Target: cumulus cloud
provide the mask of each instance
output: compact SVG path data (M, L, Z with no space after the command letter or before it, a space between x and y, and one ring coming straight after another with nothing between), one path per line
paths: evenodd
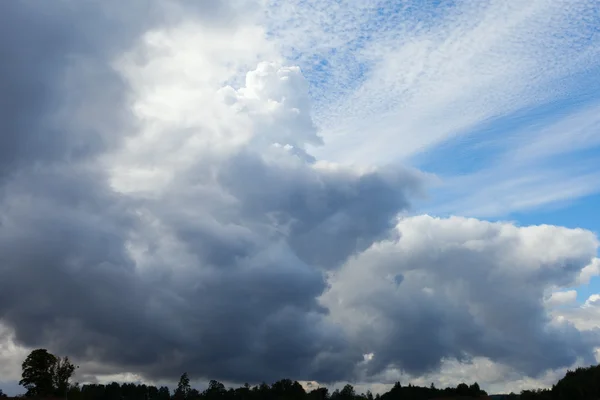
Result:
M561 291L553 293L547 298L546 303L547 306L551 307L567 305L572 305L576 303L577 294L577 290L569 290L565 291Z
M270 379L299 375L331 381L347 376L361 354L347 350L344 332L326 320L326 311L316 300L326 287L323 271L339 266L351 255L368 248L374 241L389 237L398 212L407 209L409 193L419 191L419 174L403 169L358 169L315 161L305 152L305 145L321 143L310 117L307 85L298 68L263 62L246 75L245 84L235 88L226 84L249 59L234 67L216 62L207 79L193 80L206 72L200 69L184 75L156 75L156 71L177 73L193 66L176 58L181 47L190 44L169 38L185 35L190 25L183 24L179 30L168 27L152 30L120 58L104 56L112 74L132 88L118 93L130 107L118 102L105 104L118 111L132 109L113 132L101 122L113 117L112 109L95 109L105 115L90 122L84 110L74 108L67 123L80 118L102 133L114 134L116 143L99 147L74 160L33 157L44 168L16 167L3 187L0 245L2 249L1 316L15 330L16 340L28 346L47 346L80 359L91 359L126 370L138 371L150 377L175 376L183 369L198 375L237 381ZM63 123L67 137L56 146L68 147L75 140L93 144L84 127ZM201 64L216 51L225 52L218 46L200 55ZM155 88L162 100L173 106L159 111ZM172 56L147 56L153 51L173 51ZM78 63L60 66L80 73ZM71 88L63 88L62 98L68 96ZM153 179L155 170L163 179Z
M132 376L158 380L175 378L185 370L193 376L237 382L290 378L323 382L387 380L398 368L416 376L433 371L451 359L458 363L481 358L532 376L591 357L596 337L586 330L552 320L543 302L552 293L589 274L589 265L599 246L595 235L587 231L547 226L521 228L511 224L459 218L404 217L413 199L422 194L426 178L421 172L392 165L379 167L338 164L315 158L311 149L324 143L312 116L310 87L301 69L286 61L266 30L249 17L260 3L241 2L232 9L203 1L183 14L178 3L155 2L149 11L137 2L117 12L114 3L92 2L84 7L68 2L50 10L24 2L5 6L1 50L14 55L0 78L10 90L2 94L2 102L15 107L0 120L7 158L0 158L0 321L8 328L7 341L28 348L40 346L74 357L82 366L81 377ZM24 44L8 40L21 25L31 27ZM10 346L6 358L23 356ZM214 21L231 21L228 30ZM132 14L140 24L127 25ZM55 47L43 43L50 36Z
M391 365L417 375L437 368L443 359L467 360L475 356L487 357L533 377L547 369L573 364L579 356L592 361L595 338L579 331L569 324L555 324L547 314L543 299L553 287L564 287L574 282L598 249L598 239L590 232L549 226L517 227L508 223L494 223L457 217L443 219L421 216L402 220L396 228L400 239L379 242L352 260L330 277L330 289L323 297L324 304L330 309L333 318L348 329L352 341L367 353L374 353L373 359L366 364L367 375L380 373Z
M600 331L600 294L593 294L588 297L584 303L574 307L553 310L552 314L555 319L561 321L571 321L579 330Z
M589 265L586 266L581 272L578 279L577 283L582 284L589 284L592 277L600 275L600 258L594 258Z

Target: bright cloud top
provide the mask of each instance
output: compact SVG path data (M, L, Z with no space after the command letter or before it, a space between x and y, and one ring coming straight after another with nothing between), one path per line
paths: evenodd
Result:
M75 358L82 364L81 377L132 376L168 381L186 371L193 376L240 383L285 378L333 382L389 383L405 372L418 381L460 365L466 371L477 365L490 365L487 383L543 377L578 363L593 362L600 338L592 325L580 325L581 313L592 313L595 297L582 307L560 308L572 300L571 286L597 275L598 238L590 231L552 226L525 227L461 217L407 216L432 181L428 173L371 159L372 150L391 134L380 125L362 126L375 118L405 122L415 139L395 155L399 157L450 135L450 130L420 134L427 124L455 114L446 127L456 131L547 96L514 83L524 95L491 94L500 80L513 78L535 66L508 65L504 74L494 73L507 53L508 32L536 18L559 14L553 3L538 1L524 8L459 4L458 9L439 9L429 25L416 23L422 9L387 10L350 4L336 15L308 2L299 3L294 19L281 19L288 8L257 2L240 2L228 7L201 2L189 9L181 3L156 1L152 10L108 2L89 3L85 8L67 2L58 11L23 2L5 6L0 47L15 57L0 79L10 90L5 102L14 106L0 118L5 158L0 158L0 332L8 346L0 354L12 366L26 348L44 346ZM349 65L347 74L328 73L309 63L336 49L326 58L339 68L351 53L372 72L351 75L362 67ZM535 83L575 71L578 62L569 67L551 64ZM591 3L575 2L562 19L564 28ZM388 12L411 16L404 25L369 18ZM489 58L476 51L481 36L499 58ZM534 38L549 33L536 24L519 33ZM14 42L10 39L21 26L32 26L31 35ZM332 126L344 133L350 146L337 146ZM352 141L360 138L367 157L355 157ZM429 64L413 65L413 54L428 54ZM513 18L502 22L489 18L504 9ZM50 49L42 39L54 34L58 47ZM420 39L407 44L403 29ZM472 37L470 45L450 39ZM547 146L538 145L538 153L551 153ZM67 21L80 21L73 33ZM451 73L464 79L444 81ZM390 48L397 58L383 57ZM455 93L463 85L473 91ZM6 372L15 380L19 371ZM360 40L366 29L372 36Z

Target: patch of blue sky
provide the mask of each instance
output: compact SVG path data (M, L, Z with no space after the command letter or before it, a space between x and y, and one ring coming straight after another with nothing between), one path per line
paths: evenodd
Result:
M447 139L410 157L405 163L441 177L469 176L480 171L495 170L500 178L508 180L532 173L543 175L547 172L565 169L564 174L556 174L563 179L576 179L578 175L600 170L600 142L594 140L594 124L579 132L593 138L588 144L584 139L581 145L555 149L531 162L527 161L527 151L519 156L525 159L515 163L511 157L522 147L544 139L545 129L600 102L600 60L595 53L599 36L600 6L581 18L582 29L557 30L554 39L530 48L536 49L552 63L555 59L559 66L548 71L559 71L551 82L541 80L543 87L525 87L524 96L539 97L539 101L509 114L488 118L462 132L452 132ZM299 3L304 6L318 7L320 12L345 14L337 20L329 15L314 37L303 47L290 47L285 54L289 63L300 66L309 83L316 121L326 114L336 123L350 116L344 109L338 114L332 104L339 102L356 92L376 71L375 67L386 54L382 49L392 52L396 49L395 43L420 39L420 32L431 33L435 39L446 34L446 29L433 29L442 21L451 31L454 19L465 24L465 28L457 29L457 38L471 29L465 15L478 15L470 6L465 9L470 12L464 15L454 1L372 1L361 3L334 1L317 2L306 0ZM544 223L572 227L580 227L600 233L600 193L576 194L516 211L509 208L497 214L483 215L487 220L512 220L521 225L540 224ZM469 216L469 208L460 208L460 202L469 197L469 187L447 187L430 191L430 197L434 203L457 203L459 213ZM568 50L577 50L573 54L590 52L582 68L569 66L569 60L556 59L552 46L570 43ZM378 115L388 105L394 112L394 98L404 96L400 91L396 96L390 95L385 102L367 105ZM600 292L600 279L594 278L589 286L578 288L579 296L585 300L593 291ZM383 47L367 56L362 52L369 51L371 44L381 42ZM428 204L417 204L418 212L428 212ZM343 39L332 45L326 40L342 35ZM451 208L442 208L445 215L458 213ZM467 2L475 8L485 7L485 3ZM511 82L506 82L506 87L497 87L500 92L510 87ZM530 47L524 45L516 48L517 53ZM570 139L566 130L561 136L561 140ZM508 161L514 163L504 168L503 162ZM268 33L276 37L279 33L275 30ZM496 65L488 65L494 73ZM486 185L496 183L476 181ZM546 71L540 64L542 74ZM499 111L504 110L500 102Z
M321 55L316 54L309 58L294 60L301 68L304 76L309 83L309 94L313 102L313 106L317 115L323 103L333 101L352 92L363 83L371 66L366 62L362 62L355 57L352 50L348 49L329 49L328 53ZM338 65L342 63L347 64L342 74L340 73Z
M554 102L533 108L519 111L510 115L487 121L465 133L459 133L454 137L420 153L413 155L407 162L411 165L424 171L434 173L441 177L467 174L497 165L501 161L503 156L509 154L515 150L515 136L528 134L533 131L539 130L558 121L564 116L590 105L600 103L600 99L588 97L573 101L572 99ZM580 164L589 161L600 166L600 151L597 145L591 145L566 154L561 154L537 165L549 164L553 167L576 163Z
M516 221L522 226L546 224L569 227L567 228L580 228L587 229L600 234L600 192L592 195L565 202L561 204L556 204L531 211L525 212L518 212L512 213L501 219L508 219Z
M596 294L600 294L600 276L595 276L590 279L589 284L579 286L572 288L577 291L577 295L576 299L578 303L583 304L591 295Z
M318 121L321 112L331 103L348 96L358 88L369 78L374 66L380 60L361 54L368 46L384 38L388 43L402 40L406 34L431 28L455 6L454 1L374 1L356 4L333 0L316 3L308 0L297 2L297 8L313 9L313 15L317 17L321 11L328 14L324 24L317 24L323 40L319 37L309 40L310 46L296 47L282 43L284 55L288 63L298 65L309 83L309 90L313 103L315 117ZM266 32L267 37L277 39L284 36L288 25L293 25L295 20L303 17L292 12L289 24L278 23L270 25ZM282 1L272 1L272 7L284 7ZM339 38L332 47L326 38ZM336 24L336 13L340 14L340 23ZM346 26L349 20L353 21L350 26ZM361 15L348 16L358 12Z
M16 396L23 393L24 391L23 387L19 385L17 381L4 381L0 380L0 387L5 394L9 396Z
M582 74L566 78L554 84L563 88L563 95L545 103L519 110L514 113L485 121L465 132L459 132L452 138L413 156L407 161L412 165L425 171L435 173L442 177L455 175L466 174L492 166L498 162L503 155L515 150L522 143L528 143L526 137L549 126L565 117L576 113L580 110L600 103L600 68L597 67ZM597 146L591 143L590 147L578 149L570 154L561 154L557 161L554 156L550 162L556 167L557 163L579 163L585 160L594 160L600 156ZM596 132L586 132L591 136ZM596 136L600 137L600 131ZM600 158L597 165L600 166Z
M525 125L516 113L509 116L495 119L484 123L464 133L459 133L453 137L421 152L415 154L407 160L407 163L423 171L433 173L440 177L466 174L489 167L496 163L500 156L506 152L508 144L498 138L498 136L515 130Z

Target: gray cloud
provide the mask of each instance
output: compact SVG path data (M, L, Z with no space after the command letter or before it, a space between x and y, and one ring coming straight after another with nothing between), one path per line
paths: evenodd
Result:
M294 233L275 232L264 211L251 213L244 206L224 208L216 204L203 204L204 213L192 217L183 210L170 208L169 204L184 195L194 196L192 185L170 190L167 198L143 203L119 196L100 183L103 177L58 169L20 175L4 187L1 245L2 253L2 276L0 304L3 319L15 327L18 340L30 346L50 344L64 353L82 358L89 357L144 372L153 377L174 376L184 369L192 373L236 381L270 379L293 376L324 380L337 380L350 375L355 363L363 355L348 350L343 331L327 322L326 311L316 300L326 288L323 272L301 258L306 254L294 250ZM304 221L303 229L309 234L315 213L323 214L322 208L305 206L304 214L298 214L294 202L281 201L274 208L283 219ZM344 197L325 185L324 203L348 204L361 196L362 178L346 181L353 195ZM132 235L142 235L145 255L135 262L126 247ZM161 226L157 228L131 212L134 207L161 219ZM351 255L359 247L330 248L337 259ZM365 212L363 208L336 211L346 220ZM312 176L314 182L336 181L335 176ZM372 237L372 241L390 228L383 223ZM318 192L318 186L307 185L306 192ZM248 204L238 191L239 205ZM299 171L282 171L282 176L289 176ZM369 231L365 230L361 239L368 240ZM181 247L170 247L174 239ZM221 219L219 213L233 214ZM388 211L390 220L396 212Z
M5 175L15 168L26 166L33 162L40 163L78 160L107 147L117 136L115 129L123 122L124 86L120 78L107 67L105 61L121 44L125 45L134 38L135 28L116 23L106 16L100 2L87 2L78 6L70 2L64 2L60 5L27 1L16 1L3 4L0 19L1 31L0 48L4 61L0 67L0 79L2 110L0 121L0 174ZM105 124L102 132L96 131L88 121L76 121L70 118L75 108L88 109L88 117ZM110 119L99 117L103 113L108 112L106 101L112 106ZM76 128L71 126L77 122L83 123Z
M0 20L0 53L5 61L0 66L0 109L2 113L0 120L0 177L14 169L34 163L58 162L78 162L116 146L132 131L127 84L110 65L114 57L131 47L146 30L160 26L171 26L182 19L182 3L157 0L150 2L134 0L126 3L112 0L106 1L93 0L82 3L71 0L53 3L22 0L1 4ZM201 0L185 11L204 22L235 24L239 14L229 5ZM245 9L251 9L249 1Z
M43 346L81 361L99 364L97 371L138 372L150 378L171 379L186 371L195 376L238 382L293 378L326 382L374 376L395 365L417 374L438 367L443 357L486 356L532 374L588 355L594 341L568 325L550 329L540 300L548 286L569 284L598 246L589 232L579 232L580 247L569 241L553 259L517 257L522 238L517 227L512 241L499 242L496 228L463 230L470 240L483 245L483 252L457 244L451 235L434 235L447 228L442 222L409 230L395 229L398 214L408 209L410 199L424 183L420 173L394 167L365 170L311 160L306 148L321 141L309 116L308 91L300 71L261 63L239 91L229 87L203 96L193 111L218 116L195 124L137 118L132 107L143 103L126 78L110 66L115 57L137 45L141 34L149 28L177 23L182 4L133 2L123 6L113 2L63 3L50 7L31 2L13 2L2 5L0 49L11 61L2 67L0 78L4 114L0 120L0 319L14 329L17 341L27 346ZM196 21L220 32L218 21L240 22L244 13L202 1L189 12ZM124 187L121 172L138 168L146 174L131 181L148 185L148 191ZM378 248L400 242L402 251L389 250L373 260ZM166 180L145 178L157 169L171 173ZM164 140L144 154L147 139L158 136ZM540 267L526 276L514 271L534 265ZM569 238L569 231L555 230L551 238ZM369 325L364 316L380 316L379 323ZM362 354L375 352L373 360L365 365ZM136 61L145 68L151 56Z
M418 179L406 171L357 174L350 170L318 170L300 159L289 164L277 162L279 149L270 161L252 149L210 160L212 164L197 164L172 182L163 196L150 199L113 191L100 157L119 146L123 138L136 132L136 123L130 114L126 84L108 63L118 52L128 49L154 17L137 3L128 10L112 8L113 3L68 4L47 9L25 2L5 5L2 49L12 60L2 73L4 102L10 105L2 126L4 149L12 158L5 158L1 203L0 318L14 328L17 341L28 346L45 346L83 361L88 359L113 365L116 371L134 370L152 377L175 377L185 369L192 374L236 381L254 381L293 377L331 381L349 376L361 354L348 350L344 332L327 321L327 311L316 300L327 287L322 268L333 268L377 239L387 237L397 212L407 207L406 191L418 185ZM216 181L199 185L197 175L216 168ZM123 24L139 12L142 22L133 27ZM22 41L8 40L26 27L27 34ZM219 191L213 200L205 194L212 188ZM230 15L219 8L216 12L221 17Z
M393 365L417 376L438 369L444 359L468 360L473 357L485 357L508 366L529 376L537 376L547 370L573 365L579 358L589 363L594 362L593 347L600 343L596 332L577 330L569 321L552 321L543 302L544 294L554 287L568 286L577 280L579 273L594 257L598 243L593 233L546 226L519 228L507 223L491 223L460 218L442 219L421 216L404 220L398 226L399 240L382 242L350 262L330 280L332 290L324 294L324 303L332 311L332 315L350 327L355 345L375 354L366 367L367 375L378 375ZM393 277L400 273L404 278L399 285Z

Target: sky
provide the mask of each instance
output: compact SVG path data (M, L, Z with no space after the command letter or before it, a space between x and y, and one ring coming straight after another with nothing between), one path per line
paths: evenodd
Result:
M350 382L359 390L385 391L396 381L440 387L475 381L491 394L552 385L568 368L599 363L600 341L600 213L600 9L596 0L493 0L417 1L336 0L128 1L22 0L0 3L0 315L0 389L9 394L19 393L20 365L30 350L42 347L77 362L77 382L135 381L172 386L184 371L200 389L211 378L233 385L289 378L334 387Z

